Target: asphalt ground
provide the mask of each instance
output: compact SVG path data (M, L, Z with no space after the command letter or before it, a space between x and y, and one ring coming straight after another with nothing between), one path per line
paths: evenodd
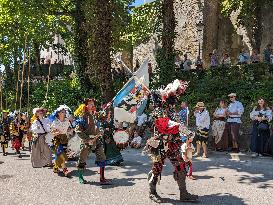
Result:
M69 162L68 165L70 173L70 178L59 176L53 173L52 169L48 168L32 168L30 160L30 153L27 151L22 151L23 158L19 159L10 148L9 155L4 157L0 152L0 205L30 205L34 204L45 205L49 204L60 205L88 205L93 204L98 205L115 204L113 205L127 204L134 205L139 204L143 205L152 204L156 204L149 199L148 194L148 184L146 178L151 166L150 159L146 156L141 154L141 150L128 149L122 152L125 161L123 167L115 167L111 166L106 168L106 177L113 180L113 184L108 186L103 186L99 184L99 178L98 169L94 164L94 155L92 154L88 162L88 168L85 172L85 179L89 181L88 183L83 185L78 183L76 167L76 162ZM190 193L199 195L200 204L209 205L241 205L245 204L254 205L273 205L273 200L272 196L273 190L273 160L269 157L252 158L246 154L231 154L210 152L208 159L196 158L193 163L194 175L198 177L195 181L187 179L187 188ZM162 174L162 178L158 187L158 193L163 198L164 204L188 204L179 202L179 192L178 187L172 176L172 165L167 161Z

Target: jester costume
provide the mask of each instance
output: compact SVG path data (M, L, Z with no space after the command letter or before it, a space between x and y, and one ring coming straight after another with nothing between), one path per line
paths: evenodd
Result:
M103 145L102 141L100 140L101 134L96 124L96 111L93 99L87 99L84 105L81 105L75 112L75 116L79 117L78 120L78 124L75 131L82 140L80 154L77 167L78 167L78 174L80 183L86 183L83 177L84 168L86 167L86 162L90 153L92 152L96 154L96 159L95 163L100 169L100 183L103 185L110 184L109 180L105 179L104 173L106 164L106 157L104 152Z
M157 116L155 120L155 124L156 130L154 137L148 140L146 145L149 151L152 162L152 170L148 173L148 177L150 192L150 198L158 203L160 201L160 197L158 195L156 191L156 186L160 179L164 163L166 159L169 159L172 164L174 168L173 176L178 185L180 192L180 201L197 201L198 196L192 195L187 192L185 179L187 174L186 164L183 159L180 152L181 142L179 131L179 124L172 121L167 117L163 117L163 112L157 109Z
M152 168L148 175L149 189L149 194L150 198L156 202L162 202L156 190L156 186L159 181L161 177L161 174L165 160L169 159L171 163L174 168L173 177L177 183L180 191L180 201L185 202L195 202L198 200L198 196L189 194L186 188L186 182L185 182L187 171L187 167L185 162L182 157L180 152L180 148L182 143L180 137L180 124L176 122L171 120L170 117L176 119L173 108L177 101L177 96L178 96L184 93L189 83L177 80L176 80L172 83L167 85L165 89L152 92L151 99L153 103L154 109L152 115L154 119L154 136L148 140L145 148L148 152L151 158L152 162ZM171 109L165 110L162 108L166 102Z
M7 155L6 148L8 148L8 143L10 139L10 127L11 119L8 115L9 111L5 110L4 109L2 119L0 123L0 140L1 146L3 153L4 157L5 156Z

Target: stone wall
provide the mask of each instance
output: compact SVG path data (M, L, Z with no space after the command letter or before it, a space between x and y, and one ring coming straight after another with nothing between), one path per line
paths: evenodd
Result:
M194 60L198 54L198 38L196 25L201 19L205 26L201 38L201 52L206 68L209 64L209 54L216 48L220 60L223 53L228 52L231 56L232 62L236 64L238 54L242 48L247 48L251 53L252 47L248 35L245 28L241 26L237 26L236 23L238 12L234 12L230 18L222 16L220 10L220 0L176 0L175 5L175 13L178 24L176 29L177 37L174 47L182 53L187 53L190 58ZM139 59L140 63L144 61L147 57L155 66L155 52L157 47L159 46L156 33L148 43L140 45L134 49L134 59ZM263 24L264 28L262 38L261 53L268 43L273 44L273 28L272 24L273 14L273 8L268 6L263 8Z

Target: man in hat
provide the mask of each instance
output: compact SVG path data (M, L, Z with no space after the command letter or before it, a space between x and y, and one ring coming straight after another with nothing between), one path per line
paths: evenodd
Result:
M86 183L86 182L83 177L84 168L86 167L86 162L90 153L90 152L94 152L96 156L96 163L100 168L100 182L102 185L106 185L111 183L111 181L106 179L104 175L105 168L106 164L106 157L104 151L102 142L98 139L101 135L97 126L96 125L96 110L95 103L94 99L87 99L85 102L84 112L81 123L77 126L76 131L79 136L82 140L81 150L77 167L78 167L78 171L79 181L81 183Z
M3 153L4 156L8 155L7 154L6 149L8 146L8 142L10 138L10 128L11 118L9 116L9 110L3 110L2 113L2 118L0 122L0 140Z
M198 102L195 107L196 109L194 115L196 118L196 124L197 130L196 137L197 151L195 155L193 156L199 156L201 147L202 145L203 151L203 158L207 158L207 149L208 137L210 125L210 119L209 112L206 110L205 105L203 102Z
M231 102L228 107L226 115L227 115L228 119L227 118L226 131L224 134L225 134L232 137L232 151L237 152L239 152L239 148L238 141L240 126L242 122L241 119L241 117L244 112L244 108L241 102L237 101L236 98L236 93L232 93L227 96L229 97Z

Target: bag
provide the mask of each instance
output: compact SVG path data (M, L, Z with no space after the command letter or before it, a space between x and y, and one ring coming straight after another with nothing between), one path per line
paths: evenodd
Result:
M259 122L258 129L264 131L265 131L269 129L269 125L265 123L261 122L260 124Z

